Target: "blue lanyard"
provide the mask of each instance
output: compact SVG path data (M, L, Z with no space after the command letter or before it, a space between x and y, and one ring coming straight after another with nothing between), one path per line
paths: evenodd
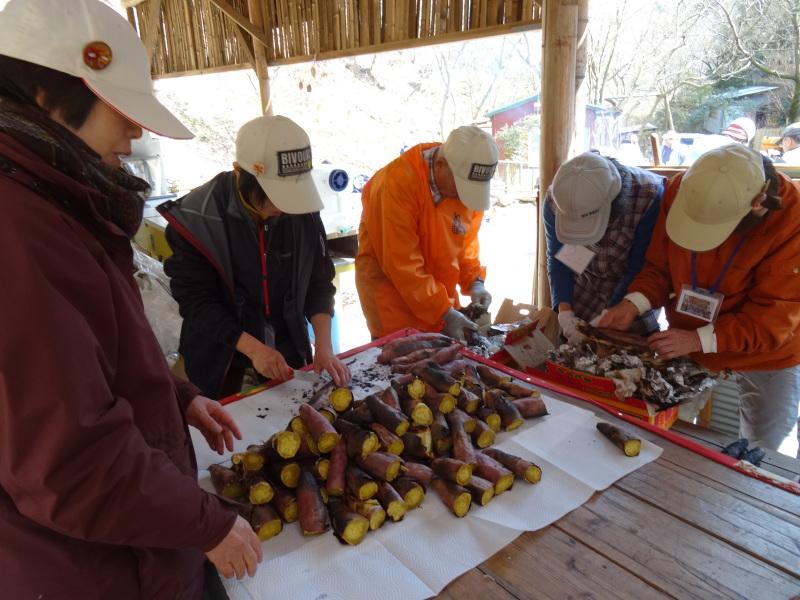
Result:
M744 241L746 236L743 234L732 254L724 266L722 271L714 285L709 291L710 296L714 294L734 258L740 249ZM697 253L692 251L692 286L693 290L697 291L696 270L696 259Z

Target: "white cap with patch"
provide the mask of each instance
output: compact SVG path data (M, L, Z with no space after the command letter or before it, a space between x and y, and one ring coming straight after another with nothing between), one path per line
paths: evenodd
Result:
M455 184L460 200L467 208L477 211L486 211L490 205L490 193L491 181L497 165L499 154L497 145L489 134L475 126L462 126L452 131L442 146L443 156L453 173Z
M144 45L131 24L109 6L97 0L10 0L3 6L0 0L0 54L25 61L81 78L97 96L132 122L159 135L179 139L187 139L195 137L174 115L155 98L148 60Z
M280 211L290 214L303 214L322 210L324 206L312 177L312 156L309 138L304 130L290 119L282 116L262 116L245 123L239 130L236 140L236 161L241 168L255 176L270 200Z

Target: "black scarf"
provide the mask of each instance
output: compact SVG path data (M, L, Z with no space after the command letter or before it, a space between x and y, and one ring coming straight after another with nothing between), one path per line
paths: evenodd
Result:
M71 214L93 230L97 229L97 214L117 225L130 239L136 234L143 217L144 201L151 189L147 182L132 175L123 169L110 166L101 161L99 156L76 135L51 119L41 110L22 103L17 103L6 97L0 97L0 132L10 135L53 167L78 182L99 191L100 195L92 195L94 206L79 206L65 198L57 198Z

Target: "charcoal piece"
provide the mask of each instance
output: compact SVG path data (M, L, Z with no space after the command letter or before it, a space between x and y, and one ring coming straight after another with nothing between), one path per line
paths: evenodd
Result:
M735 458L739 459L743 453L746 452L749 441L747 438L742 438L735 441L723 448L721 452L725 455Z
M747 461L756 466L760 466L760 464L765 455L765 450L759 446L755 446L745 452L741 455L739 457L740 460Z

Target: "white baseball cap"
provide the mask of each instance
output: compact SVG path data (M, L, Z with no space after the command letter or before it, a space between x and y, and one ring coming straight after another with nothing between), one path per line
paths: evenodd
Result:
M312 157L309 139L305 131L290 119L282 116L262 116L245 123L239 130L236 140L236 161L242 169L254 175L272 203L282 212L290 214L303 214L322 210L324 206L312 177Z
M556 218L556 234L559 241L564 244L589 245L598 242L604 235L608 223L612 202L621 191L621 177L615 165L610 161L596 153L588 152L573 158L562 164L554 177L551 190L557 211Z
M8 0L5 4L0 0L0 54L32 63L81 78L96 95L129 120L154 133L170 138L187 139L195 137L177 118L154 97L149 63L145 49L133 26L109 6L97 0Z
M497 145L489 134L475 126L462 126L452 131L442 146L443 156L453 173L456 189L462 203L471 210L484 211L490 207L490 185L498 162L499 152Z
M753 202L765 189L765 177L761 155L743 144L728 144L704 153L690 167L683 176L674 203L670 208L666 220L666 233L674 243L690 251L703 252L719 247L732 233L741 220L752 210Z

